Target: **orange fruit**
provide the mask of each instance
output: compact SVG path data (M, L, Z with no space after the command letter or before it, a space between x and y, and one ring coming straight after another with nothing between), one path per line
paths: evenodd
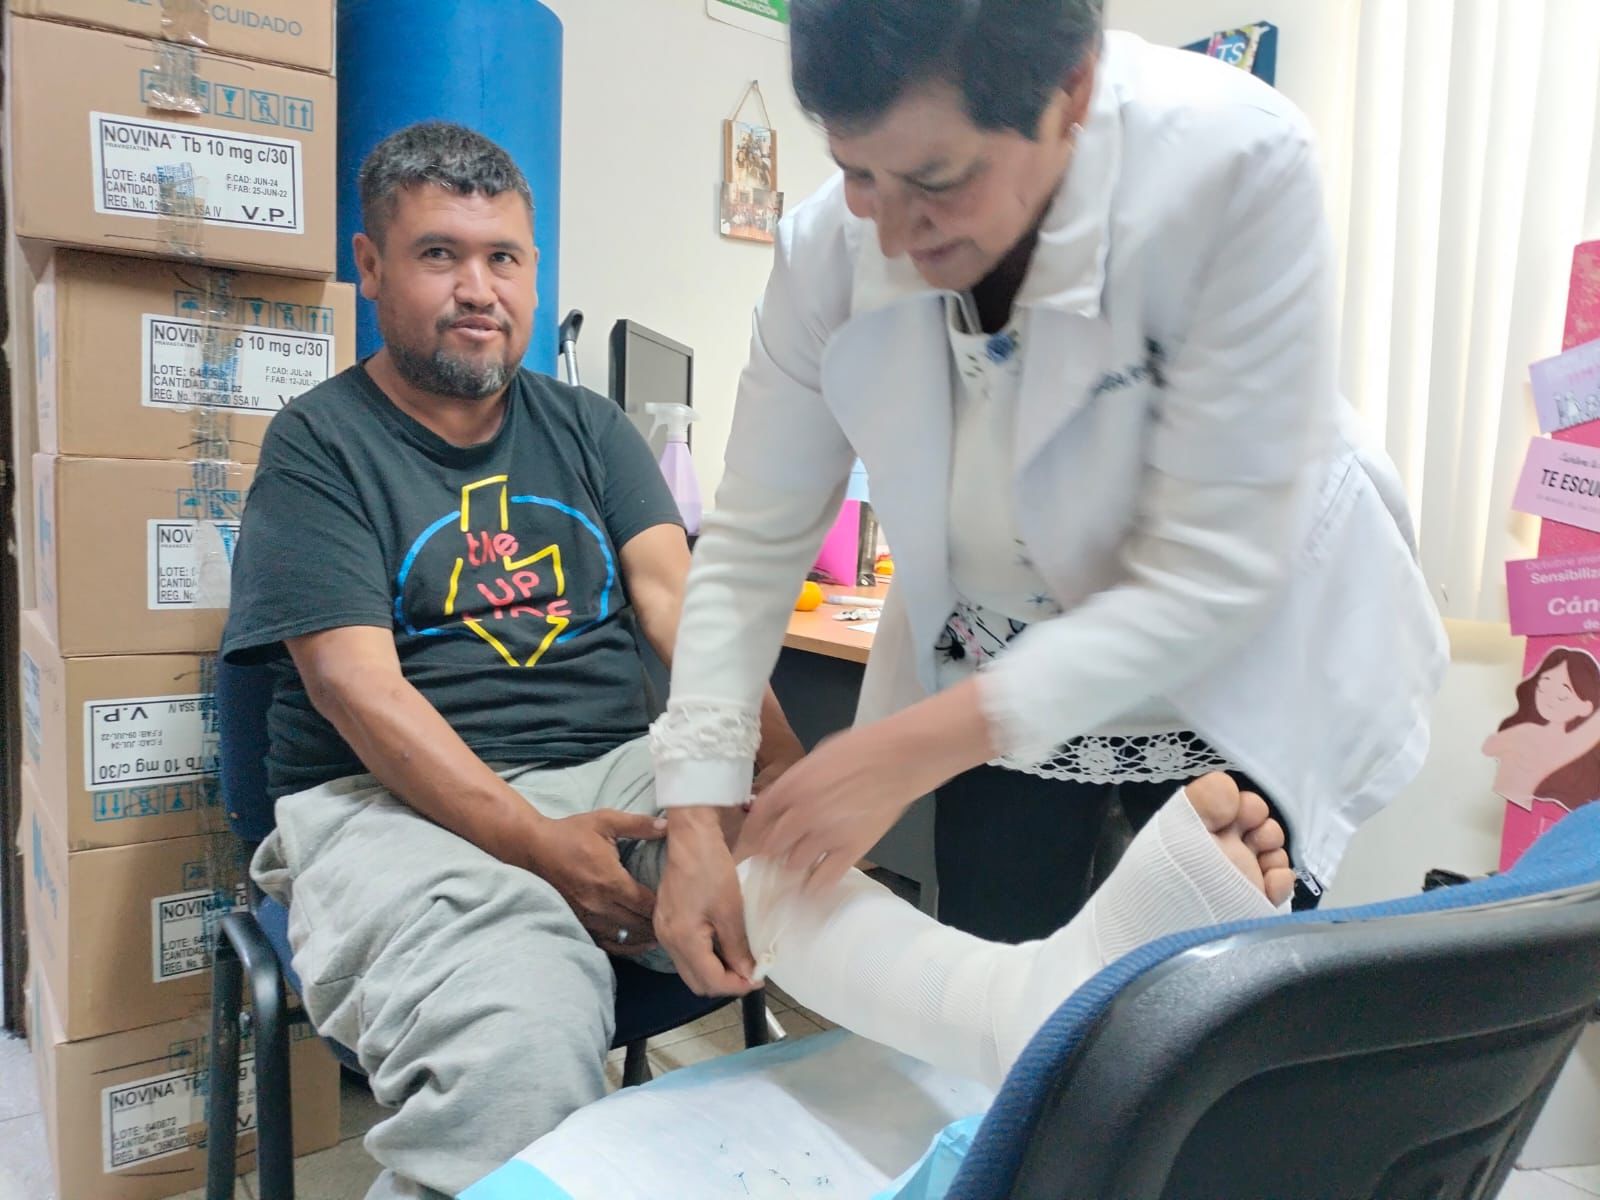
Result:
M893 577L895 570L894 559L889 555L883 555L878 558L874 566L875 574L887 578Z
M803 585L794 605L795 610L805 612L814 611L823 603L824 594L820 586L815 581L807 581Z

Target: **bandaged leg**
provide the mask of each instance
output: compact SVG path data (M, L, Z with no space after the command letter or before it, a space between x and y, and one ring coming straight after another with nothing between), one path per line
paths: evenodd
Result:
M759 858L741 864L747 928L759 971L807 1007L851 1030L917 1058L996 1087L1038 1028L1063 1000L1098 970L1135 947L1179 930L1274 913L1261 883L1245 876L1181 789L1135 839L1115 871L1076 919L1047 939L1018 946L992 943L939 924L855 870L828 894L806 895L794 876ZM1236 831L1231 839L1236 854L1244 848Z

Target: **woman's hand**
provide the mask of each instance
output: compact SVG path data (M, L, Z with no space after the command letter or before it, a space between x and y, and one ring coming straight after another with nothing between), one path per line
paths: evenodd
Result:
M735 857L765 856L809 875L807 889L818 890L832 886L886 833L913 802L953 776L994 758L997 752L977 698L976 679L927 699L892 717L830 737L759 794L736 848Z
M700 996L733 996L747 994L757 986L751 980L756 965L749 948L740 885L724 831L723 818L738 810L691 807L668 810L667 855L654 911L654 929L686 984Z

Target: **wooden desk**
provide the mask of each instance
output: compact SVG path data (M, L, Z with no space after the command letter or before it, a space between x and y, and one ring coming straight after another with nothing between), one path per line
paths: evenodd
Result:
M834 619L837 614L847 610L840 606L825 604L810 612L794 612L791 617L783 644L786 649L805 651L860 664L866 664L873 641L873 634L859 632L850 624ZM824 587L825 594L847 594L883 600L888 594L889 584L880 584L870 587L848 588L828 585Z

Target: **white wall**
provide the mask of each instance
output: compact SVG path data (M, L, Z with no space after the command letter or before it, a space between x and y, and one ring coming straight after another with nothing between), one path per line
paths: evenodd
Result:
M1197 41L1217 31L1268 20L1279 26L1279 53L1276 86L1306 112L1322 137L1333 136L1342 126L1339 114L1354 65L1349 53L1354 47L1361 0L1190 0L1106 0L1105 18L1108 28L1128 30L1156 44L1182 45Z
M1350 133L1351 97L1357 65L1360 0L1167 0L1106 0L1107 27L1130 31L1158 45L1186 45L1218 31L1269 20L1280 28L1276 86L1305 112L1318 137L1329 211L1335 233L1340 237L1346 225L1349 179L1344 166Z
M579 347L583 383L604 393L607 387L607 338L616 319L632 318L695 349L695 404L703 416L694 429L694 458L708 501L720 476L737 380L748 350L751 314L771 266L770 246L724 240L717 231L717 194L722 175L722 126L752 79L759 80L778 139L779 185L792 205L814 191L833 170L820 134L795 104L789 80L787 45L707 18L704 0L545 0L565 24L561 295L541 302L584 309L587 325Z

